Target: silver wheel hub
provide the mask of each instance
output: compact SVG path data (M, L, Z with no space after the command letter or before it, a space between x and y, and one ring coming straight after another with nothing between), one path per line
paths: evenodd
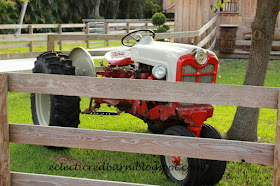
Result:
M42 94L35 94L35 101L37 117L38 119L39 125L45 126L49 126L50 118L50 112L51 108L50 103L50 95Z
M165 156L166 165L169 170L169 171L174 178L181 181L182 180L183 180L187 177L189 169L188 158L182 157L180 157L180 163L179 165L175 163L172 162L173 156Z

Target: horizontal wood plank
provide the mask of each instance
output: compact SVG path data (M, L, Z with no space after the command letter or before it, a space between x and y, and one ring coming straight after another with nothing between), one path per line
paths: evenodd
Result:
M251 44L251 40L236 40L236 43L234 44L239 45L243 45L250 46ZM280 41L273 41L272 44L272 46L280 46Z
M55 34L55 40L121 40L124 36L125 35L113 34L85 34L69 35L65 34L61 35ZM184 32L180 32L164 33L156 33L155 38L155 39L174 38L194 37L198 36L198 31L188 31Z
M61 24L62 28L79 28L86 27L86 25L84 24Z
M215 27L207 37L206 37L200 42L198 44L199 47L203 47L205 45L211 40L214 35L215 37L217 27Z
M83 129L56 127L48 127L31 125L17 124L10 124L10 142L19 143L41 145L75 148L81 148L103 150L150 154L188 157L193 158L208 159L241 162L264 164L273 165L274 149L274 144L270 144L224 140L186 137L138 133L126 132L118 132L99 130Z
M214 49L216 44L217 38L215 38L212 43L208 49L209 50L213 50Z
M10 35L6 34L8 35L0 35L0 39L2 42L9 41L34 41L47 40L48 34L33 34L35 35L29 34L14 35Z
M194 37L198 36L199 32L197 31L186 31L184 32L178 32L162 33L156 33L155 38L156 39L174 38L181 38L190 37Z
M62 34L64 35L55 34L55 40L106 40L120 40L122 39L124 35L110 34L82 34L72 35Z
M2 44L4 45L0 45L0 49L17 48L26 47L29 47L29 44Z
M15 24L1 24L0 29L11 29L24 28L28 28L28 25L24 24L19 24L21 25Z
M111 181L101 180L91 179L81 178L77 178L61 176L57 176L40 174L25 173L17 172L11 172L12 182L12 186L21 186L42 185L57 185L62 186L67 185L88 186L88 185L95 186L101 186L99 185L106 186L120 186L124 185L131 186L141 186L145 184L140 184L124 182Z
M43 53L42 51L40 52L33 52L17 53L10 53L0 54L0 60L11 59L15 59L30 58L34 58L38 56L42 53Z
M162 81L140 80L105 78L82 77L58 75L36 74L9 73L8 78L9 92L21 92L47 94L52 94L74 96L121 99L157 101L209 104L225 105L251 107L264 108L277 108L277 101L279 88L247 86L226 85L212 84L202 84L186 82L168 82Z
M200 28L199 32L199 36L200 36L208 29L216 22L219 16L220 15L217 15L214 17L206 24L201 28Z
M10 29L25 28L29 28L29 24L20 24L22 25L14 24L1 24L0 29ZM32 28L58 28L59 24L31 24L32 26ZM85 24L61 24L62 28L76 28L85 27Z

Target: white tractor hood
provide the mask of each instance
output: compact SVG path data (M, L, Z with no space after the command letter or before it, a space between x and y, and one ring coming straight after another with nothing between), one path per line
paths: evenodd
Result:
M192 45L176 43L153 41L152 37L148 36L145 36L137 43L131 48L131 59L136 63L141 63L154 66L160 64L162 64L166 66L167 70L167 81L175 82L176 80L176 76L177 62L180 57L184 55L188 54L194 50L195 49L200 47ZM208 52L212 54L214 54L213 52L209 51Z

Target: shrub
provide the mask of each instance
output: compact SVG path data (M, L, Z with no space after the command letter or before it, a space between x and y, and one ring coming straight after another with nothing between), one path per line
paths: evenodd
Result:
M156 33L162 33L168 31L163 27L159 27L156 31Z
M152 17L151 21L153 25L159 26L164 24L166 22L166 18L164 14L162 13L155 13Z
M161 26L167 30L165 31L167 31L171 28L167 25L166 25Z

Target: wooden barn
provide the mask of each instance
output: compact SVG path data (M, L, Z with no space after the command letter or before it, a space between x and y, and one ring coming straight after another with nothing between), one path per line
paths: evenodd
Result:
M243 53L247 54L250 46L251 32L251 24L254 18L256 11L257 4L257 0L230 0L229 2L225 1L224 3L225 7L223 8L218 8L217 12L214 13L211 8L216 1L217 0L175 0L171 2L168 0L163 0L163 11L167 13L174 13L175 23L175 32L192 31L198 30L204 25L211 19L218 14L218 18L217 25L218 25L216 35L219 41L223 38L223 34L220 33L223 27L235 27L236 32L234 35L236 36L234 45L235 51L232 53L242 53L240 54L235 54L242 57ZM274 38L273 47L273 51L277 51L280 50L280 42L280 19L278 16ZM174 41L185 43L190 43L193 41L189 38L179 38ZM218 44L221 42L217 42Z

